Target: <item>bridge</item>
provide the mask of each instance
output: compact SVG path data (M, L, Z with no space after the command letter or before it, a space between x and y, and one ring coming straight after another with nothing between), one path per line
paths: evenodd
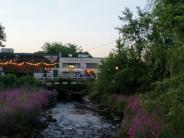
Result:
M90 84L91 84L94 79L86 78L54 78L50 79L46 78L42 81L44 87L50 90L56 90L58 93L59 98L63 99L64 98L68 97L73 98L81 98L86 95L88 94Z

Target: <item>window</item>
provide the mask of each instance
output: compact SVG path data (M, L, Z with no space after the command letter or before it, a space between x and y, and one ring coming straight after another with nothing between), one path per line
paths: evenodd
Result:
M91 68L96 69L97 67L97 63L86 63L86 68Z

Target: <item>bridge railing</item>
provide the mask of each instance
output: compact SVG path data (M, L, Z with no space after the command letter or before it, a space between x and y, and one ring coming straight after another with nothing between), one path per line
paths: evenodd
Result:
M76 76L78 77L74 76L69 76L71 77L65 76L60 76L56 77L50 76L46 76L48 77L43 77L44 80L49 80L62 79L81 79L85 80L90 79L95 79L95 77L91 76Z

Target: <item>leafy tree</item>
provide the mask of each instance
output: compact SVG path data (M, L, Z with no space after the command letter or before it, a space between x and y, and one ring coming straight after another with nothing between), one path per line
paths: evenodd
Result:
M155 22L157 22L157 23L163 31L162 33L168 37L173 40L184 41L183 39L184 25L183 20L184 22L184 9L183 4L184 6L183 0L155 0L154 6L153 9L153 13L156 18ZM178 41L176 41L172 43L176 43ZM163 29L164 27L164 31Z
M6 40L6 36L4 32L4 27L2 26L1 25L0 23L0 45L1 47L5 46L1 43Z
M136 19L127 7L122 13L123 15L118 18L123 22L121 27L117 27L120 35L120 39L117 42L116 48L102 64L100 70L99 78L96 82L92 90L93 91L92 96L105 95L103 96L114 94L131 94L136 93L142 91L148 87L151 82L152 76L150 72L151 67L147 63L145 59L146 53L148 49L148 42L149 44L148 38L151 34L152 21L150 16L148 12L143 11L138 8L138 16Z
M149 35L151 35L152 24L151 23L152 20L150 15L149 12L146 12L142 10L138 7L137 10L138 17L136 18L134 18L133 13L127 8L121 13L124 15L119 17L119 18L123 25L121 27L117 27L122 38L122 41L124 41L127 47L130 47L134 49L135 51L136 56L140 61L142 57L143 58L145 51L148 45L148 39Z
M161 120L163 125L161 129L162 133L161 137L174 137L179 138L184 136L183 129L184 112L183 103L184 103L183 94L184 87L183 85L184 63L183 58L184 60L184 47L183 43L184 41L183 37L184 29L184 5L183 0L155 0L153 7L153 11L152 15L154 16L154 26L151 46L150 51L150 61L154 61L153 68L154 71L158 70L156 75L161 78L158 82L154 83L153 90L144 96L144 101L148 111L152 110L159 107L160 112L162 120Z
M184 92L184 75L180 74L164 80L156 82L153 86L153 90L148 93L144 94L143 99L143 103L145 107L145 109L149 112L154 112L155 109L159 109L159 114L160 118L162 118L160 121L162 125L161 130L161 137L166 138L164 137L169 137L180 138L184 136L184 130L183 132L184 122L184 108L183 103L184 105L184 98L183 100L184 95L183 90Z
M64 44L56 42L54 43L45 43L43 47L42 48L44 52L44 53L51 54L58 54L60 51L63 57L68 57L69 54L71 54L75 57L78 57L76 56L80 53L87 54L90 56L92 56L87 52L83 52L82 48L80 46L73 44L70 43Z
M184 27L184 5L183 0L175 0L171 1L167 0L155 0L155 2L153 6L153 10L155 29L159 37L158 38L162 41L156 41L156 43L161 45L163 53L161 54L165 56L165 62L166 60L165 68L172 74L170 75L180 73L183 71L184 63L183 61L184 55L183 56L184 51L184 47L183 43L184 41L183 37Z
M136 18L129 9L126 9L122 12L124 16L119 16L123 26L117 27L120 34L120 38L117 42L116 48L102 64L100 68L101 70L98 80L94 84L91 95L99 101L108 105L111 106L112 102L110 104L107 102L110 96L114 94L133 94L137 92L146 92L140 96L142 96L142 100L145 106L145 110L149 113L158 112L154 110L159 109L158 115L160 115L161 129L161 137L174 137L179 138L184 137L183 129L184 111L183 105L184 101L183 96L184 84L184 43L183 35L184 33L184 5L183 0L153 0L152 10L145 11L138 9L138 15Z
M45 52L43 51L37 51L33 53L37 54L45 54Z

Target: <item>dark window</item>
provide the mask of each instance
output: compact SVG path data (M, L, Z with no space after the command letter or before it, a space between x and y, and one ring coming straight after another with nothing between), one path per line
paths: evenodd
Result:
M86 68L95 68L96 70L97 67L97 63L86 63Z

